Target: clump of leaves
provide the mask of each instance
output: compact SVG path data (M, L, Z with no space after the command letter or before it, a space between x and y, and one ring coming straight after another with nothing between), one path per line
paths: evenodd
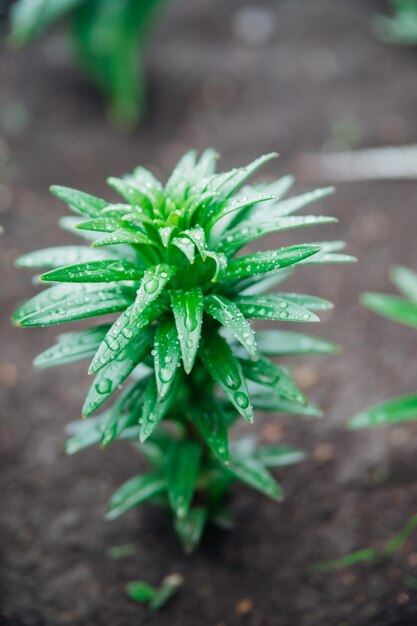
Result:
M147 603L150 611L157 611L163 608L166 604L178 591L184 582L183 576L178 573L167 575L162 581L160 587L155 587L146 581L140 580L131 581L126 588L127 595L134 601L142 603Z
M417 0L389 0L393 10L393 15L389 16L382 15L377 17L374 22L375 29L382 40L388 43L411 46L417 45Z
M390 275L392 281L399 290L403 297L380 293L366 293L362 295L361 300L364 306L385 317L417 329L417 274L404 267L397 266L392 269ZM413 393L391 399L359 413L350 420L349 424L350 428L359 428L399 423L417 419L417 393Z
M334 222L332 217L313 215L295 217L293 213L332 192L331 188L321 189L288 199L282 199L293 181L288 176L271 183L249 186L246 181L276 154L265 155L245 167L215 174L216 154L209 148L198 159L194 152L187 153L178 163L165 186L141 166L125 178L110 178L108 182L123 198L117 204L68 188L55 186L50 189L79 216L62 218L61 226L89 240L93 245L56 247L31 253L18 259L17 266L51 268L40 280L55 284L20 307L14 315L14 324L25 327L45 326L119 312L117 321L59 335L58 342L35 359L36 366L47 367L93 357L89 370L95 377L82 409L87 420L71 424L67 450L70 454L97 442L105 447L118 438L132 440L153 468L130 479L116 491L109 504L108 517L112 519L147 500L172 509L175 529L185 549L191 551L197 544L208 521L227 526L232 520L226 507L228 487L238 479L275 500L282 500L282 489L268 470L302 460L302 452L288 445L258 447L252 438L229 443L228 432L239 416L251 424L255 410L315 416L321 413L300 391L288 371L270 358L293 354L326 354L334 352L337 346L322 339L286 330L260 330L255 333L249 319L285 322L318 322L317 311L332 308L328 301L314 296L288 292L265 294L300 266L351 261L352 257L339 252L342 242L322 242L258 252L240 253L246 245L262 237L290 229ZM131 384L119 394L113 406L95 417L91 417L131 376Z
M144 71L144 55L148 34L154 20L164 0L16 0L11 11L11 32L10 39L13 45L21 46L26 44L43 33L50 26L59 21L66 21L74 53L86 74L90 77L101 91L108 102L110 116L118 125L131 126L144 114L145 102Z

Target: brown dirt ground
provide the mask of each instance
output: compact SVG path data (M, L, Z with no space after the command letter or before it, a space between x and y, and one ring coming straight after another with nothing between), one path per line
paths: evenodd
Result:
M191 558L184 556L162 511L144 508L110 524L102 520L106 502L115 487L137 470L137 454L121 442L105 452L90 450L68 459L63 453L64 425L77 417L89 383L83 367L71 366L46 372L34 372L31 359L52 342L56 330L18 330L9 328L9 313L32 291L27 274L13 270L13 258L27 250L69 241L55 223L63 208L46 191L52 181L103 194L103 179L143 163L165 176L184 149L212 145L222 154L224 168L248 161L263 152L279 149L281 161L269 167L269 174L290 172L302 151L316 151L329 144L335 122L353 121L362 128L359 145L369 146L416 141L416 52L383 46L373 36L369 22L381 3L370 0L262 1L272 13L276 30L269 42L256 47L243 43L235 34L232 21L243 4L235 0L179 0L171 4L149 50L148 69L150 89L149 115L143 127L128 136L105 127L100 100L67 60L60 35L55 33L19 53L2 50L0 60L0 212L5 234L0 243L2 316L0 370L1 408L0 623L12 626L137 626L363 626L417 625L417 594L405 586L405 578L416 573L417 539L412 539L392 561L329 574L311 574L310 564L367 546L380 547L417 509L416 426L350 434L344 426L350 414L382 398L416 389L415 333L365 312L357 303L361 290L390 290L387 269L396 262L416 267L416 183L344 184L326 204L326 211L340 218L340 224L310 234L312 238L344 238L361 262L356 266L301 270L290 286L333 299L337 307L317 331L345 345L340 357L302 360L297 367L299 378L325 410L325 419L319 423L279 417L259 418L255 427L263 438L284 438L310 451L309 461L278 473L288 498L279 506L238 485L234 490L233 509L240 523L234 533L209 531L201 549ZM155 582L175 570L185 575L185 587L165 610L155 616L126 598L123 585L135 577ZM136 557L116 562L105 556L109 546L134 542L137 546ZM19 129L10 124L10 107L18 102L27 106L28 123ZM306 188L302 173L296 190ZM280 241L300 241L299 234Z

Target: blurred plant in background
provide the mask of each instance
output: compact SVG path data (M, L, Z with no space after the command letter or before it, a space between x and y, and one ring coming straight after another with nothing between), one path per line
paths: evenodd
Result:
M405 297L401 297L379 293L363 293L361 300L364 305L378 314L411 327L417 328L417 274L404 267L397 266L391 269L390 277L393 283ZM372 407L354 416L349 423L351 428L359 428L404 422L417 419L417 392L411 394L398 397Z
M394 13L392 16L385 16L381 15L374 19L374 25L377 33L383 41L389 43L412 46L417 44L417 0L389 0Z
M114 204L66 187L52 187L52 192L80 216L63 218L62 226L94 243L90 246L67 246L37 251L19 258L17 266L31 268L54 268L40 278L56 284L21 306L13 317L15 325L27 327L46 326L121 311L115 322L61 335L57 344L36 358L36 364L44 368L94 356L89 372L96 375L84 404L83 415L90 419L70 424L69 454L96 443L107 446L116 439L131 439L150 464L151 470L133 478L119 488L109 503L108 518L114 518L147 500L172 509L175 529L186 551L194 549L208 521L227 526L232 522L226 499L230 484L237 479L275 500L282 500L282 489L267 469L301 461L304 453L288 445L258 447L254 437L228 442L228 431L240 415L251 424L255 409L317 417L321 412L300 392L288 371L270 359L284 355L333 353L337 346L318 338L283 330L253 330L249 318L290 322L318 322L317 310L327 310L333 305L318 297L296 293L264 293L301 265L353 261L352 257L339 253L342 242L322 242L236 256L247 244L266 235L290 229L334 222L334 218L317 215L294 217L292 213L331 193L331 187L282 200L293 181L289 176L268 184L246 185L247 179L276 154L268 154L248 166L216 174L216 153L207 149L198 160L194 152L187 153L179 162L165 186L141 166L124 179L112 178L107 182L123 197L123 203ZM90 417L114 394L131 374L133 381L119 396L112 407L94 418Z
M145 106L144 55L149 31L165 0L16 0L11 9L11 29L10 40L13 46L23 46L39 36L52 25L62 20L66 22L74 53L84 71L96 84L107 100L110 119L122 127L131 127L144 115Z

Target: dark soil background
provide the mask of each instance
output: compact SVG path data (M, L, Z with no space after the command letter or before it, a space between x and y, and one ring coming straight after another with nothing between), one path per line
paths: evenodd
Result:
M255 427L263 440L292 442L310 452L306 463L277 472L288 497L280 506L239 485L233 491L233 508L239 523L234 533L210 531L201 549L192 557L183 556L163 511L143 508L109 524L102 519L111 491L140 468L140 461L127 444L117 443L107 451L87 450L72 458L63 455L64 424L77 418L89 383L84 364L43 372L32 369L32 357L52 343L57 330L12 330L8 319L16 304L34 292L27 273L13 269L13 258L31 249L72 241L55 225L64 208L47 193L52 182L103 194L106 176L124 174L140 162L165 177L185 148L213 146L222 154L221 168L242 164L265 152L277 149L282 159L266 168L274 176L298 170L297 192L310 184L297 162L300 154L345 145L368 147L415 142L417 127L416 51L382 45L375 37L369 23L384 3L370 0L274 0L255 3L269 12L274 30L266 42L253 46L240 32L242 3L237 0L173 0L153 37L148 56L149 116L136 132L126 136L106 127L100 99L67 58L61 33L53 33L21 52L0 51L0 220L6 231L1 239L0 446L0 544L1 548L0 623L12 626L138 626L363 626L405 626L417 624L417 593L406 586L406 578L417 573L417 538L411 539L393 560L326 574L312 574L311 565L366 546L381 547L417 509L417 425L354 433L345 429L348 416L372 403L417 388L415 359L416 333L372 315L359 307L358 296L362 290L391 290L386 273L394 262L416 267L417 182L345 183L320 209L340 218L340 224L281 238L282 245L304 239L344 238L359 264L299 270L290 288L331 298L336 306L319 327L305 328L344 344L342 356L293 361L300 383L326 411L322 421L259 416ZM125 597L124 584L137 577L157 583L170 572L181 572L186 579L182 591L161 613L154 615ZM114 562L105 555L109 547L129 543L137 545L137 556Z

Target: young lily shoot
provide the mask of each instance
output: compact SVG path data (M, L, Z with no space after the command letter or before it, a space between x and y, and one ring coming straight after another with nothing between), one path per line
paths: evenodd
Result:
M405 267L397 266L392 268L390 276L393 283L401 293L401 297L382 293L364 293L361 298L362 304L374 312L389 319L417 329L417 273ZM387 425L417 420L417 391L409 394L393 398L362 411L350 419L349 426L354 429L376 426Z
M67 187L53 186L50 190L77 215L60 220L63 227L87 241L82 245L56 247L29 253L17 260L18 267L48 269L40 278L51 286L21 306L13 315L16 326L38 327L115 314L115 320L60 334L56 344L38 356L34 363L43 368L91 358L89 372L94 378L82 411L85 420L70 424L67 452L71 454L95 443L105 447L118 438L132 441L146 459L150 471L132 477L116 491L109 503L108 517L112 519L146 501L171 509L175 529L186 551L194 550L207 523L231 525L227 496L230 484L237 479L279 502L284 492L269 470L302 460L303 452L288 445L258 446L254 438L229 441L229 431L238 418L253 423L255 410L315 417L321 413L298 388L287 369L277 363L273 358L290 355L333 353L338 347L320 338L281 328L255 331L251 320L303 323L320 321L317 313L333 306L320 297L272 289L301 266L353 261L352 257L341 253L342 242L318 242L253 252L253 242L269 234L278 238L281 231L333 222L335 218L319 215L294 216L295 212L332 193L328 187L283 200L293 181L289 176L267 183L250 185L248 180L277 154L264 155L247 166L216 174L216 153L209 148L199 157L192 151L182 157L164 186L142 166L123 178L109 178L108 183L122 198L116 204Z

